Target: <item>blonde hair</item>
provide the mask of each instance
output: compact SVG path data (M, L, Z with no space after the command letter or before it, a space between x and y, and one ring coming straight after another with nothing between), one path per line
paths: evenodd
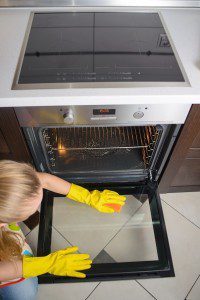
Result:
M31 208L31 203L30 198L38 195L39 189L42 186L38 177L35 169L30 165L26 163L13 161L9 160L0 160L0 223L9 223L18 222L27 212L27 207ZM11 260L15 257L21 257L21 246L19 240L16 239L17 235L11 232L8 232L4 227L0 227L0 260Z

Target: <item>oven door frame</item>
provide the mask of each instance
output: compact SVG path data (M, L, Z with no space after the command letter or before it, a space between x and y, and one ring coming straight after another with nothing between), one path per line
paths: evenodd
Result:
M167 277L171 277L175 276L166 228L162 208L161 201L157 187L157 182L149 181L143 185L135 185L135 183L131 185L115 185L105 186L101 185L96 186L92 185L83 185L89 189L93 189L97 187L100 190L107 188L114 190L122 194L132 194L137 195L148 194L149 201L154 233L158 256L158 260L154 261L127 262L119 263L94 264L91 269L85 272L87 275L85 279L81 279L69 277L57 276L49 274L44 274L39 276L39 283L61 283L72 282L95 281L114 280L133 279ZM51 253L51 241L52 227L53 207L54 197L64 197L61 195L45 190L41 207L38 240L37 256L44 256Z

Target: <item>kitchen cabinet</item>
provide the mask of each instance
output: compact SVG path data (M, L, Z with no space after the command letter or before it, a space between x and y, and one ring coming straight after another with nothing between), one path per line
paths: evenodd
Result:
M32 162L31 156L29 152L24 139L23 134L21 130L13 108L0 108L0 159L8 159L27 162Z
M200 105L193 105L184 125L181 132L168 163L161 180L160 185L160 192L173 192L196 191L200 191Z

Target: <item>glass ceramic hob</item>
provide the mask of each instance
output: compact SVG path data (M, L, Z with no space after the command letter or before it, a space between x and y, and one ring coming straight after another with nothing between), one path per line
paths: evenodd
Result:
M48 88L58 85L68 84L68 87L75 87L77 83L88 83L93 84L104 83L142 83L175 82L180 83L185 81L167 35L158 14L154 13L105 12L67 12L65 13L38 13L32 14L29 26L29 34L24 44L24 51L21 57L21 62L18 67L18 74L15 79L14 88L25 88L31 84L32 88L42 87L48 84Z

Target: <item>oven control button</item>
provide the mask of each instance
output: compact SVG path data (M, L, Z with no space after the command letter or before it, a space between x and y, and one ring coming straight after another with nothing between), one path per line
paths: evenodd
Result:
M74 116L73 111L72 109L67 109L63 115L63 117L64 123L69 124L73 124L74 120Z
M144 115L145 114L141 111L138 111L134 113L133 116L134 118L139 119L143 117Z

